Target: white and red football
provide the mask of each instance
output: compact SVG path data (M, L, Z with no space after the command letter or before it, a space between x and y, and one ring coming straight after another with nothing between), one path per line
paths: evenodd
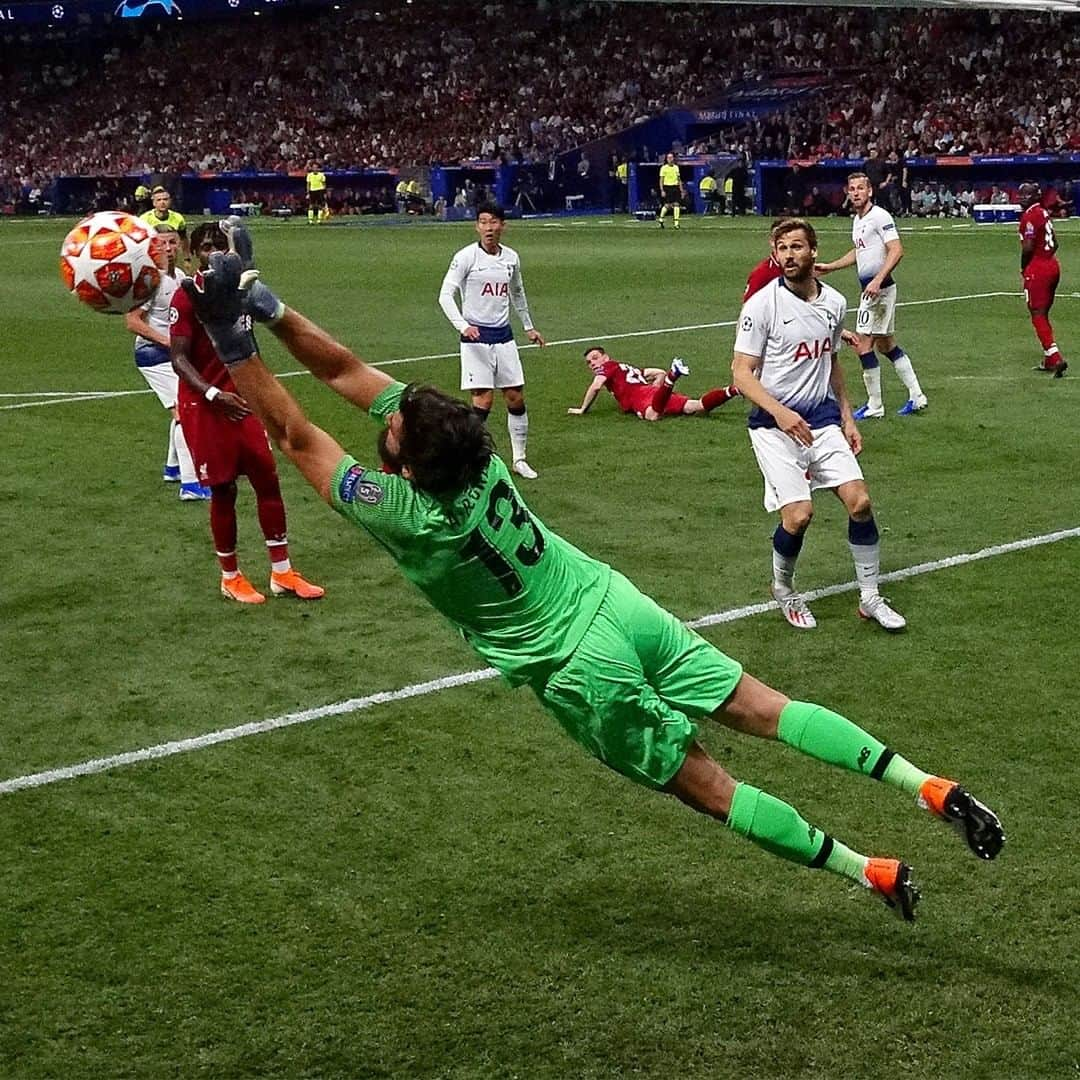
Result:
M148 301L157 289L162 277L157 262L161 241L152 226L123 211L103 211L85 217L68 233L61 248L60 265L61 276L67 289L81 301L97 311L112 314L123 314Z

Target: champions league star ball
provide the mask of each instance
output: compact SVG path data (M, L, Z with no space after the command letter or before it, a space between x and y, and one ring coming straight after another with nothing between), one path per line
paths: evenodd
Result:
M123 314L149 301L160 283L161 274L154 260L162 243L153 228L132 215L122 211L106 211L93 214L83 219L68 234L61 247L60 272L66 288L81 301L97 311L112 314Z

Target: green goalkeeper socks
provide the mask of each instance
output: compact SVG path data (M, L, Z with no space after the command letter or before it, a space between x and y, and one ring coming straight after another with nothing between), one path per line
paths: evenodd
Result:
M779 720L777 734L779 740L811 757L848 770L865 774L898 788L913 796L917 795L922 784L929 776L898 755L857 725L836 713L816 704L791 701L782 710Z
M792 806L746 783L737 783L727 821L730 828L772 854L810 868L825 868L865 886L866 882L863 872L868 860L805 821Z

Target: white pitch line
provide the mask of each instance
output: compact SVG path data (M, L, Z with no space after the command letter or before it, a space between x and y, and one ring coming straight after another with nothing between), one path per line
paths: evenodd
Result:
M97 396L104 392L98 391L25 391L23 392L8 392L0 393L0 398L7 398L64 397Z
M600 341L607 341L735 326L737 320L722 321L610 334L594 334L581 338L553 340L547 343L547 348ZM144 395L152 393L149 389L114 391L76 391L70 396L55 396L47 400L0 405L0 411L107 398ZM900 302L895 306L918 306L979 299L1022 295L1018 293L1000 291ZM372 362L374 366L381 368L416 362L459 358L459 352L455 351ZM286 378L310 375L307 369L279 373L278 378ZM537 349L541 347L531 343L518 346L520 351ZM58 392L39 392L39 396ZM0 395L4 396L32 396L28 395Z
M1023 293L1016 291L997 291L961 296L927 299L914 301L898 302L895 306L921 306L938 304L960 300L1006 297L1019 297Z
M427 695L451 688L496 678L499 672L492 668L482 668L453 674L390 691L385 691L216 731L193 737L13 778L0 782L1 795L189 752L250 736L310 722L332 716L351 714L379 705ZM1080 538L1080 527L1040 535L918 564L881 575L881 582L897 581L1067 539ZM685 624L694 629L729 623L777 609L776 601L770 601L740 607L690 620ZM804 597L809 600L855 591L859 585L853 581L804 592Z
M67 403L93 401L130 396L140 396L153 392L149 390L127 390L120 391L79 392L70 396L51 396L40 400L28 401L0 406L0 410L7 411L35 407L42 407Z

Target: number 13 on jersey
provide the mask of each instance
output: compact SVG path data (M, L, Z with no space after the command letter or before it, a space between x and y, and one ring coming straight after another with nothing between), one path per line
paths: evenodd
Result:
M528 510L519 500L511 485L504 480L500 480L491 488L483 522L470 533L462 551L463 555L479 559L495 577L509 597L517 595L524 586L517 567L535 566L544 553L544 538Z

